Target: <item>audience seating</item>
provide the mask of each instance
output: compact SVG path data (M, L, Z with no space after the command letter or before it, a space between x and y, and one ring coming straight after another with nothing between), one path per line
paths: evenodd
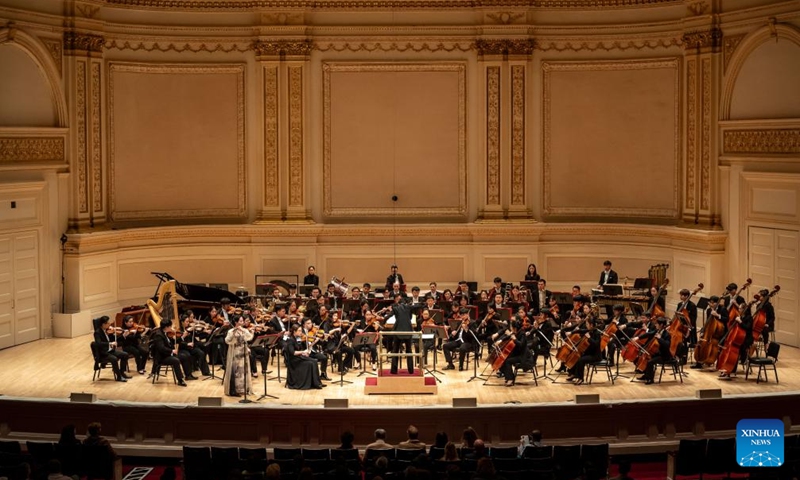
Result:
M195 447L183 446L183 466L184 478L187 480L206 480L211 478L211 449L208 447Z

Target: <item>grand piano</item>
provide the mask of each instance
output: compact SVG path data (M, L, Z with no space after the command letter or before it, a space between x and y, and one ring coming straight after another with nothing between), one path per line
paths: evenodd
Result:
M173 288L177 296L173 307L175 311L172 316L182 313L190 309L194 312L196 318L207 321L211 307L219 304L223 298L229 299L232 305L238 305L243 303L243 299L232 292L222 289L193 284L183 283L179 281L166 272L151 272L159 281L154 295L150 300L151 305L161 307L166 298L172 296L171 292ZM116 325L121 327L123 318L127 315L134 315L137 324L156 327L151 314L151 309L145 304L143 305L135 305L123 308L121 312L116 315Z

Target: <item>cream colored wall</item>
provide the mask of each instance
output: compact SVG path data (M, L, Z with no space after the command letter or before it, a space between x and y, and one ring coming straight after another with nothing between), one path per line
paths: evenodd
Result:
M50 88L45 77L29 55L23 49L13 45L0 45L0 63L3 67L4 74L0 75L0 126L18 126L49 127L58 126L55 110L51 101Z
M705 284L711 293L744 273L747 222L796 226L795 191L780 175L798 173L796 82L799 11L795 3L766 0L659 2L610 9L594 0L574 3L580 7L521 9L509 2L489 8L405 9L378 4L368 12L357 3L289 12L268 8L252 13L220 3L218 11L199 11L183 4L167 12L144 0L135 9L82 1L59 8L15 0L0 0L0 24L15 23L0 30L0 50L24 48L39 79L25 83L26 92L41 100L46 85L55 128L16 130L28 115L41 116L45 103L13 116L12 127L0 129L0 140L15 147L0 149L3 181L44 181L49 215L45 225L50 310L58 310L59 236L70 227L67 261L67 310L107 312L150 296L154 287L149 271L168 271L183 281L239 283L253 290L254 274L305 272L306 265L315 263L324 282L335 275L351 283L382 283L395 258L410 285L436 280L446 289L463 278L487 286L495 275L518 281L529 262L537 263L555 290L594 285L603 259L611 259L622 276L643 276L650 264L668 262L674 286ZM397 205L387 202L390 186L401 197ZM2 71L23 57L0 60ZM778 175L757 181L750 173Z

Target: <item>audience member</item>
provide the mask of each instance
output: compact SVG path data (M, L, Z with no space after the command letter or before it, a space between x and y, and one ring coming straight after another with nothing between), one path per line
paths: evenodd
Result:
M473 446L474 451L465 455L466 459L478 460L488 456L486 447L484 441L480 439L475 439Z
M99 422L93 422L88 425L87 430L87 436L84 440L83 444L86 445L106 446L113 458L119 458L108 440L100 435L102 426Z
M78 445L82 442L76 438L76 428L74 424L70 424L63 427L61 431L60 437L58 443L61 446L65 446Z
M443 432L437 432L435 438L434 443L431 448L443 448L447 445L448 441L448 437L447 433L442 431Z
M408 449L412 450L419 449L426 449L426 444L418 440L419 433L417 428L413 425L409 425L407 432L408 437L406 441L399 443L397 447L399 449Z
M281 471L279 463L273 463L268 465L265 472L265 479L280 479L281 475Z
M456 462L460 461L458 454L457 449L454 443L448 442L444 448L444 456L439 460L447 462Z
M367 445L366 448L368 450L382 450L395 448L390 444L385 441L386 437L386 432L383 428L379 428L375 430L374 435L375 441Z
M471 478L474 480L496 480L498 477L491 459L487 457L479 459L478 461L475 475ZM476 442L476 450L477 448L477 440Z
M623 461L619 463L618 470L619 474L610 480L635 480L628 475L631 469L631 465L628 461Z
M313 480L314 478L313 472L311 468L309 467L303 467L300 471L300 472L297 478L299 480Z
M542 433L540 430L536 429L531 432L530 437L530 441L532 446L539 447L544 446L543 440L542 437Z
M471 426L463 430L462 436L462 441L461 448L473 448L475 440L479 439L477 433Z
M56 459L52 459L47 462L46 466L47 474L47 480L72 480L77 479L77 476L71 477L64 475L61 471L61 466L60 462Z
M340 435L341 444L337 449L345 449L349 450L354 448L353 444L354 438L354 434L351 432L346 430Z

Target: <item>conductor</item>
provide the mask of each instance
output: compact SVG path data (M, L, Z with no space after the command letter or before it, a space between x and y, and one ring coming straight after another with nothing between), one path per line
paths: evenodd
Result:
M412 332L412 327L411 318L412 306L404 302L402 294L394 294L394 303L392 306L392 310L395 320L394 331L401 332ZM409 354L413 351L411 347L412 343L410 337L402 336L393 336L391 353L399 353L401 344L405 344L405 353ZM391 365L391 374L398 374L398 363L399 357L393 357ZM413 375L414 369L412 356L406 356L408 372Z

